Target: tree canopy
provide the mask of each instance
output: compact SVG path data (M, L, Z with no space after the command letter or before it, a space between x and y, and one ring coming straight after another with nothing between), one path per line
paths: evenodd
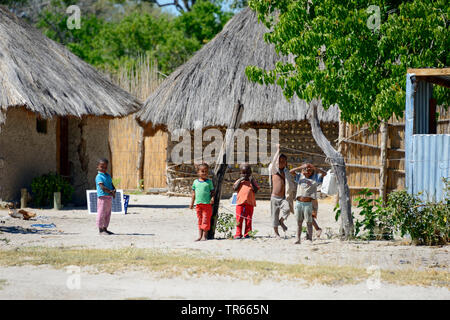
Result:
M274 70L266 70L253 66L247 68L246 73L250 80L265 84L277 84L282 88L285 96L289 99L295 94L308 102L320 98L325 109L336 103L341 111L341 119L351 123L376 125L382 120L387 120L393 115L402 116L405 106L405 81L407 68L431 67L443 67L449 65L450 34L448 29L450 8L446 0L424 0L404 1L382 0L351 0L347 1L333 0L249 0L250 7L258 13L258 17L271 31L264 35L267 42L273 44L279 54L292 57L291 62L278 62ZM449 89L437 87L435 92L439 104L449 105Z
M37 26L49 37L63 44L82 59L98 68L113 71L121 66L133 66L140 56L146 55L155 59L161 72L168 74L185 61L218 33L234 13L222 10L221 1L195 0L189 10L178 15L164 12L153 3L138 1L104 0L97 1L93 0L53 0L50 4L40 3L30 8L31 2L27 0L0 0L4 2L18 14L26 18ZM69 29L66 24L70 14L66 14L67 7L73 4L78 5L81 9L81 18L80 29Z

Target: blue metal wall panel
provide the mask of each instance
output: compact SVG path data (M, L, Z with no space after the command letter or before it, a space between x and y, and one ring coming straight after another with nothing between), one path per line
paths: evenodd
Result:
M410 194L413 192L412 185L413 187L413 178L412 174L413 170L412 154L413 150L412 139L413 134L414 112L414 103L415 79L414 75L407 74L406 79L406 99L405 122L405 180L406 188Z
M450 134L415 134L420 132L427 133L429 129L429 100L432 96L432 84L421 82L416 82L414 74L407 74L406 79L405 133L405 177L406 187L409 193L414 194L422 192L422 199L430 201L441 201L444 197L444 184L442 180L443 177L450 178Z
M413 135L413 148L412 161L413 163L411 193L415 194L422 192L422 199L430 201L441 201L444 197L444 184L442 180L443 177L449 178L450 156L450 134L442 134L440 135Z

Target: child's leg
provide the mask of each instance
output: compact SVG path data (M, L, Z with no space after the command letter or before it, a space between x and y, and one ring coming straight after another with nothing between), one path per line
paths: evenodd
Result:
M288 228L287 227L284 223L284 222L287 218L289 215L290 209L289 205L289 201L285 200L282 200L280 207L280 213L282 217L280 219L280 224L284 232L286 232Z
M201 229L202 219L202 212L201 207L198 203L196 206L197 221L198 225L198 229L199 233L198 238L195 239L195 241L200 241L203 235L203 230Z
M112 197L107 197L107 199L105 202L105 209L104 226L104 227L106 231L108 227L110 222L112 207Z
M210 229L210 225L212 214L212 205L208 204L206 204L203 206L202 215L202 226L203 234L201 240L207 240L207 236L208 232Z
M312 227L313 222L312 213L312 204L311 202L309 203L305 203L304 206L303 211L307 226L307 239L312 241L312 233L313 225Z
M109 197L107 197L101 196L103 197L98 197L97 202L97 212L96 223L98 228L101 233L105 232L109 223L109 219L111 212L111 201L108 201ZM108 214L109 212L109 216L108 218Z
M301 242L302 226L303 220L298 220L297 233L297 239L295 243L296 244L300 244Z
M272 223L274 230L274 232L277 238L281 238L280 237L278 230L278 225L280 224L279 220L280 206L280 200L276 199L272 197L271 200L271 213Z
M242 236L242 227L244 218L245 206L243 205L236 205L236 223L237 221L236 227L236 231L235 238L238 238Z
M296 244L300 244L301 242L301 238L303 219L304 219L303 214L303 207L301 202L297 201L295 203L294 209L294 213L297 223L297 239L295 243Z
M249 205L246 205L245 210L246 211L245 218L245 232L244 237L247 237L250 231L252 231L252 219L253 215L254 207Z

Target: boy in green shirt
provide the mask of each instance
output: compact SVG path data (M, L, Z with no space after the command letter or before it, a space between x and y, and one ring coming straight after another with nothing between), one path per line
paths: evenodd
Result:
M209 168L207 164L200 164L197 169L197 173L199 178L194 181L192 188L192 196L191 200L190 209L194 209L194 201L198 220L199 236L195 241L201 241L207 240L207 234L210 229L210 222L212 214L212 205L214 202L214 187L212 181L208 177L208 172Z

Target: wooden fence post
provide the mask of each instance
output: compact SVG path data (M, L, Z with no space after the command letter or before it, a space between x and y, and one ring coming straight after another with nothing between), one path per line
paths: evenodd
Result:
M381 140L380 163L380 197L382 198L383 202L386 200L387 182L387 155L388 135L388 124L384 121L380 125Z
M232 115L230 123L218 157L214 171L213 183L214 183L215 192L212 216L211 219L211 227L208 233L207 239L214 239L215 231L217 220L219 207L222 189L222 184L227 167L227 151L235 151L229 147L233 145L234 140L233 138L234 134L234 130L239 127L243 112L244 109L242 104L238 101L234 106Z
M26 208L27 206L28 196L28 192L26 188L22 188L21 191L21 196L20 207L22 208Z
M338 138L338 142L337 149L340 154L342 154L343 147L345 134L345 122L340 119L340 116L339 117L339 125ZM339 202L339 192L337 192L334 205L336 208L336 206ZM339 113L340 114L340 110Z

